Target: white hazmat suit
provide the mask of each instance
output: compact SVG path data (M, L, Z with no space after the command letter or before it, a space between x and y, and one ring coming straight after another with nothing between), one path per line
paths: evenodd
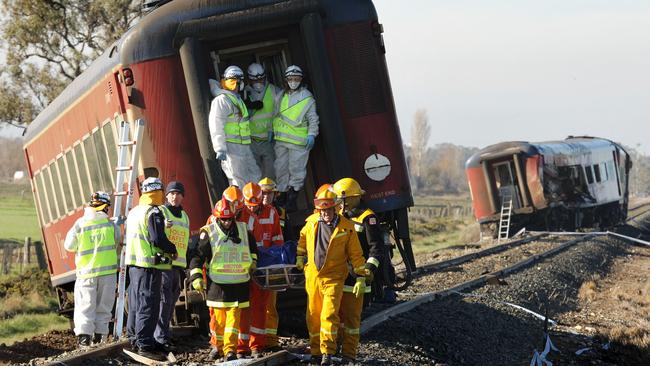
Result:
M74 295L74 329L75 335L85 334L90 335L96 334L107 335L109 331L109 322L112 317L112 310L115 299L115 293L117 282L117 278L116 274L112 274L89 278L82 279L77 277L75 282ZM106 213L94 209L90 207L85 207L83 216L77 220L73 226L68 232L64 243L64 247L67 251L76 252L80 244L77 239L76 228L80 227L84 222L109 217ZM119 243L120 239L120 232L117 225L114 230L115 234L115 243Z
M282 141L275 141L275 171L277 179L277 189L281 192L285 192L292 188L298 192L303 186L306 173L306 168L310 151L306 146L298 145ZM302 124L308 126L308 136L316 137L319 132L319 118L316 109L316 103L312 103L304 114ZM313 97L311 92L302 86L296 90L286 91L280 95L276 103L279 107L284 94L288 94L288 108L309 97Z
M235 114L241 118L242 114L238 106L234 105L225 93L231 94L241 101L240 97L237 93L227 90L214 88L211 82L211 90L213 94L217 94L211 104L209 115L209 128L214 151L219 155L225 153L226 159L221 161L221 166L231 185L235 185L241 188L248 182L258 182L261 178L261 172L255 161L249 144L243 144L227 142L224 129L228 115Z

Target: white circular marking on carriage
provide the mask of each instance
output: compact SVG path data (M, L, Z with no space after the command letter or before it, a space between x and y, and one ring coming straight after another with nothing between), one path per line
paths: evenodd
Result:
M390 173L391 169L391 165L390 161L386 156L379 154L371 154L366 160L364 165L364 169L367 176L371 179L375 181L383 181Z

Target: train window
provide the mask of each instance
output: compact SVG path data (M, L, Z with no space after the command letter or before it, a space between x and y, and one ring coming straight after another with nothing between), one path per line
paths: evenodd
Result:
M585 169L587 180L588 184L592 184L594 183L594 179L592 170L591 166L586 166Z
M608 161L606 164L608 177L610 177L615 178L614 165L612 161Z
M68 150L64 155L63 158L68 179L70 186L70 190L74 209L79 206L80 206L83 201L83 198L80 192L78 177L78 172L76 168L72 154L72 150Z
M101 180L101 184L99 189L105 191L110 191L113 185L111 177L111 169L106 147L102 135L101 130L97 130L92 134L93 144L95 148L95 156L97 157L98 165L97 169Z
M601 163L599 164L600 168L601 176L603 182L608 180L609 178L609 176L606 168L606 164L605 163Z
M45 186L49 202L52 209L52 222L61 216L61 212L59 204L60 196L55 193L54 187L54 183L52 175L52 164L45 169Z
M55 161L56 173L57 178L54 180L58 182L60 192L62 196L61 201L62 205L61 206L62 213L65 214L73 209L73 205L69 186L69 182L66 175L65 170L64 164L61 156Z
M597 182L601 182L601 176L599 166L600 165L597 164L593 165L593 169L595 177L595 181Z
M103 182L95 148L92 137L83 141L83 148L88 165L88 169L89 175L91 182L91 191L88 195L94 191L103 190Z
M109 169L108 174L111 180L111 186L115 186L113 170L117 163L117 146L115 138L112 127L112 122L104 124L101 130L104 140L108 156L108 163Z
M74 153L75 163L78 174L81 184L81 194L82 202L92 194L89 180L89 176L87 168L87 164L84 155L83 148L81 144L77 144L74 148Z
M53 221L52 216L50 205L47 198L47 193L45 189L44 176L44 170L41 170L35 177L37 188L37 192L40 198L42 216L43 224L44 225L52 221Z

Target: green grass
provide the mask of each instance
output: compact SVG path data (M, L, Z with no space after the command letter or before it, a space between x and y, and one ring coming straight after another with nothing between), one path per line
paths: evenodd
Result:
M422 215L411 213L409 216L409 225L413 249L415 253L430 252L452 246L465 244L478 241L479 232L477 224L473 216L457 218L453 217L429 217ZM415 205L472 205L469 196L415 196Z
M0 344L4 343L8 345L12 344L17 341L21 341L26 338L30 338L37 335L45 333L52 330L63 330L69 328L69 320L55 313L48 313L46 314L21 314L7 320L0 320Z
M30 184L17 184L2 182L0 185L0 239L6 239L15 240L22 242L26 236L30 236L33 241L42 240L38 219L31 189Z

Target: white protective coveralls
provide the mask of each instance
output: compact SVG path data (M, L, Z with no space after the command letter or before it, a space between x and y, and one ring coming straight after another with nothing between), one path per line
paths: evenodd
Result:
M252 142L250 146L252 153L259 168L260 168L262 177L268 177L275 180L276 178L274 167L275 155L273 141L263 141L252 139ZM251 101L263 101L264 96L267 89L269 87L272 93L275 107L277 104L277 100L282 94L282 89L270 83L265 82L265 88L260 92L257 91L248 84L245 88L245 92ZM255 111L249 110L251 125L253 122ZM272 124L269 122L269 126L272 132ZM273 109L276 111L277 107Z
M303 146L281 141L275 141L275 168L277 188L279 192L285 192L292 188L297 192L302 188L306 174L306 168L310 150ZM316 111L316 103L312 103L304 115L304 120L308 125L308 135L316 137L319 132L319 117ZM313 97L311 92L301 85L297 90L286 91L280 95L276 105L280 106L280 101L285 93L289 95L288 107L292 106L308 97Z
M115 292L117 284L117 276L114 274L82 279L77 277L74 290L74 331L75 335L86 334L91 336L95 333L105 335L109 334L109 322L112 316L112 310L115 300ZM64 247L67 251L76 252L79 245L75 229L85 222L109 217L107 214L101 211L96 211L91 207L85 207L83 216L77 220L73 226L68 232L64 243ZM115 225L115 243L120 243L120 233L119 228Z
M234 105L224 93L228 93L241 100L239 94L228 90L220 89L214 86L214 83L210 83L212 95L216 95L211 104L209 115L209 129L214 151L217 153L222 152L226 152L226 159L221 161L221 166L228 179L230 184L242 187L248 182L258 182L261 178L261 172L255 161L249 145L227 142L224 130L227 117L232 113L240 115L242 114L238 107Z

